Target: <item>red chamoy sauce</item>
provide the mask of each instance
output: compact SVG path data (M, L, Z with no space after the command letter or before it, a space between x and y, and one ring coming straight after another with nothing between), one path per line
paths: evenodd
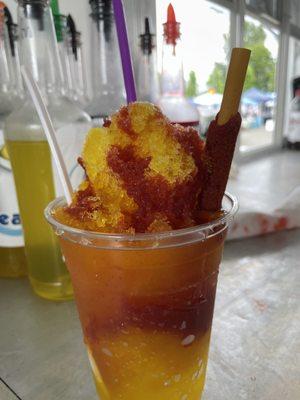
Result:
M126 107L122 107L102 129L107 130L92 129L87 138L82 156L78 161L85 171L86 179L74 196L72 204L64 209L71 219L70 223L77 225L84 222L84 229L104 231L137 233L166 231L190 227L208 222L221 216L220 212L210 213L201 210L199 205L207 166L207 162L204 158L205 143L200 139L197 131L190 127L183 127L177 124L173 125L161 112L158 108L148 103L133 103Z

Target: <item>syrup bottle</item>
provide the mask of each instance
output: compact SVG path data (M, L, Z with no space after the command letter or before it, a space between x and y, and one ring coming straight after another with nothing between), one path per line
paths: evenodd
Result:
M199 114L197 108L193 105L185 98L184 93L183 57L182 56L182 44L180 38L180 24L176 19L175 13L172 4L169 4L167 22L163 24L164 30L161 85L162 94L158 103L164 114L174 123L178 123L184 126L192 126L199 130Z
M138 68L138 76L137 83L138 99L141 101L148 101L153 103L157 103L159 96L159 86L157 70L156 46L155 43L155 35L151 33L150 28L149 18L145 18L145 32L140 35L140 58Z

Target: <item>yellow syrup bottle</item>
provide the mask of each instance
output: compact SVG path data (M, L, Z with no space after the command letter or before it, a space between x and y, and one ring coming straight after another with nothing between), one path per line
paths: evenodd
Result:
M4 143L3 132L3 123L5 118L13 111L14 107L19 105L22 95L17 42L17 37L14 25L9 11L5 5L0 2L0 102L0 278L12 278L24 276L26 273L26 266L24 250L24 243L13 177L7 149Z
M14 175L18 200L23 228L29 280L35 293L44 298L58 301L67 300L73 297L73 291L69 276L55 235L47 224L44 217L44 210L48 203L58 196L63 194L58 181L56 171L53 165L47 141L31 99L28 94L23 105L6 119L4 133ZM54 124L58 142L62 151L74 189L84 177L77 163L77 159L81 152L85 136L91 125L90 117L64 96L64 81L58 53L52 13L47 0L36 1L32 0L23 1L18 0L18 23L20 30L20 61L30 70L42 92Z

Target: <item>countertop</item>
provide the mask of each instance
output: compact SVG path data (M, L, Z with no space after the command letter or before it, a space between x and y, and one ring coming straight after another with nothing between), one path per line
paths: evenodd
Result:
M227 243L219 279L208 370L204 400L298 400L300 391L300 358L300 230L293 230L261 237ZM96 395L81 335L81 330L74 303L52 303L34 296L26 279L16 280L7 280L1 279L0 287L0 400L96 400Z

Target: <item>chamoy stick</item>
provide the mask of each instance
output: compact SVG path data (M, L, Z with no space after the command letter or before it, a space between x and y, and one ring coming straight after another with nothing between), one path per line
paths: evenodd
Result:
M225 191L229 175L237 138L241 124L241 117L238 111L251 51L244 48L234 48L232 52L226 80L221 108L215 120L211 122L207 133L207 137L205 149L204 160L206 167L204 185L200 198L200 209L208 211L217 211L221 209L223 196Z

